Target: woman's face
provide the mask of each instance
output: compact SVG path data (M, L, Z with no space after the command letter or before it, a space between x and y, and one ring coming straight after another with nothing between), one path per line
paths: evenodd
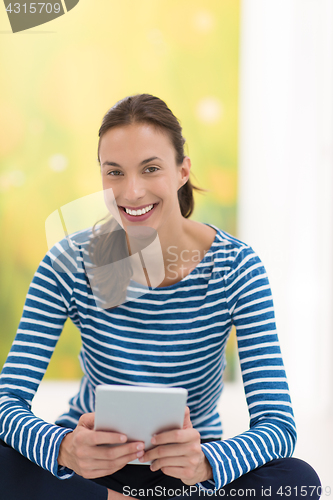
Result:
M158 231L167 221L167 228L181 219L181 215L177 193L179 188L188 180L190 169L190 161L187 156L181 165L176 164L176 152L167 133L159 130L148 124L131 124L110 129L101 138L99 150L103 189L111 188L117 205L124 228L131 226L145 225L153 228Z

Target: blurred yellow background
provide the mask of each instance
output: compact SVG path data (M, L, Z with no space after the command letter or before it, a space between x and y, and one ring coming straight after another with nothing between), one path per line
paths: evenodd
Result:
M236 236L237 156L239 16L240 10L239 0L121 0L101 0L97 1L80 0L79 4L65 15L42 26L12 35L4 6L0 4L0 225L1 235L0 258L0 369L4 362L17 329L29 284L40 261L46 253L45 220L57 208L76 199L100 190L101 185L96 156L98 131L103 114L118 100L128 95L139 93L151 93L163 99L180 120L187 140L187 153L192 160L193 182L211 191L204 195L197 194L194 220L211 223ZM46 374L48 378L76 379L81 373L77 358L80 342L78 330L68 320Z

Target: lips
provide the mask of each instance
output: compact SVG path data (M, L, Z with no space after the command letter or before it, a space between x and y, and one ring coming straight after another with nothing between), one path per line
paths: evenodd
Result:
M131 210L140 210L145 208L151 205L156 205L156 202L155 204L153 203L149 203L141 206L133 207L125 206L127 207L121 206L120 207L120 208L125 209L125 208Z
M130 221L143 221L149 218L154 211L155 211L157 206L158 206L158 202L154 204L149 204L152 205L153 205L153 208L149 211L144 214L140 215L132 215L128 214L125 210L125 207L121 206L118 207L121 208L125 218ZM127 209L132 210L140 210L149 206L148 204L136 207L126 207Z

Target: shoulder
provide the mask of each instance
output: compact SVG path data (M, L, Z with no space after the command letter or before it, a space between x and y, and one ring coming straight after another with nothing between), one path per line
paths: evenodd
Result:
M248 244L232 235L214 225L210 224L204 224L207 226L215 229L216 233L214 241L212 247L215 252L222 251L228 252L231 257L236 257L240 252L245 251L254 251Z
M225 278L235 276L236 270L238 276L241 270L245 271L254 268L262 268L260 272L265 272L260 258L250 245L228 233L213 225L209 225L216 230L216 236L210 250L213 259L219 268L223 269Z
M49 249L43 260L46 262L51 261L54 270L58 272L68 272L72 273L77 272L80 267L81 267L80 262L82 262L82 253L89 253L89 247L95 235L95 233L91 227L83 230L72 233L66 236L62 239L53 244L49 244Z

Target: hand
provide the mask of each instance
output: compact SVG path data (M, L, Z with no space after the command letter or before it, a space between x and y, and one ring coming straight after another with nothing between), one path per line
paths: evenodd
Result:
M190 418L190 412L187 406L182 429L163 432L154 436L151 441L155 447L147 451L140 460L140 462L152 461L151 470L155 471L159 469L166 475L181 479L186 485L192 485L205 480L213 478L212 469L202 450L201 446L200 433L193 428Z
M100 477L112 474L123 467L132 460L139 458L144 454L144 443L140 442L136 442L126 443L127 436L114 432L94 431L94 413L89 413L81 416L77 426L74 431L66 435L61 444L58 459L59 464L67 467L83 477L89 479ZM118 444L118 446L110 447L111 444Z

